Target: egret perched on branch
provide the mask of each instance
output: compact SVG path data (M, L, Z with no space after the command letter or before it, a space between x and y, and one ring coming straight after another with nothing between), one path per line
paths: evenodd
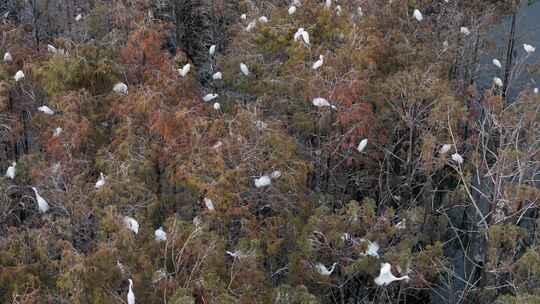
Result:
M100 173L100 177L96 183L95 184L95 188L98 189L104 186L106 182L106 180L104 175L101 171Z
M421 22L423 20L423 16L421 12L417 9L415 9L413 13L414 18L419 22Z
M492 61L492 62L496 67L501 68L502 68L502 64L501 63L498 59L494 58Z
M501 79L498 77L494 77L493 80L494 84L499 87L502 87L503 86L503 82L502 79Z
M221 107L220 103L217 102L213 104L213 107L215 111L219 111L221 108Z
M454 161L459 164L462 164L464 160L462 156L460 154L456 153L454 153L451 157L453 161Z
M384 263L380 265L382 266L381 267L379 276L374 279L375 283L380 286L386 286L390 284L395 281L403 280L407 280L411 279L407 276L399 277L399 278L394 276L391 272L391 265L388 263Z
M221 72L217 72L212 75L213 80L221 80L222 78L222 74Z
M211 199L210 199L206 197L203 200L206 207L209 211L214 211L215 209L214 205Z
M293 15L296 11L296 6L292 5L291 5L288 10L288 14L291 15Z
M531 45L527 44L523 44L523 47L524 49L527 53L528 54L534 53L536 48Z
M304 28L299 28L295 34L294 35L294 41L298 41L301 37L304 42L305 43L309 45L310 43L309 33L304 30Z
M271 185L271 179L268 175L264 175L258 178L254 179L254 183L256 187L257 188L266 187Z
M11 179L13 179L15 178L16 168L16 162L12 162L11 166L8 167L6 171L5 176Z
M445 154L450 151L450 150L452 146L451 144L443 144L439 151L440 154Z
M23 71L21 70L19 70L19 72L18 70L14 76L15 81L17 82L25 78L25 75Z
M167 239L167 235L165 231L164 231L162 227L160 227L156 230L155 231L155 240L159 242L162 241L166 241Z
M324 61L324 56L322 55L320 55L318 60L312 65L312 69L316 70L320 68L323 65Z
M124 223L128 229L132 231L136 234L138 234L139 228L139 224L134 218L127 216L125 216L124 219Z
M128 304L135 304L135 296L133 290L132 291L133 282L130 278L129 281L129 290L127 296L127 300Z
M248 76L250 73L248 68L246 64L242 63L240 63L240 69L242 73L246 76Z
M12 55L8 52L6 52L3 59L5 63L9 63L13 61Z
M76 20L77 22L81 20L82 20L83 17L82 14L78 14L75 18L75 22Z
M334 270L337 263L333 263L332 267L329 270L324 264L320 263L316 263L315 267L318 273L324 276L328 276L332 274Z
M368 139L366 138L362 140L361 140L357 147L357 151L359 152L363 152L366 147L368 143Z
M128 94L128 87L125 83L121 82L118 83L113 86L113 91L117 93L124 94Z
M211 45L209 49L209 55L212 56L214 55L216 49L216 45Z
M312 100L312 104L317 107L330 107L334 109L336 108L335 106L330 104L326 99L321 97L317 97Z
M219 95L214 93L210 93L208 94L203 97L203 101L206 102L208 102L212 100L217 98Z
M184 77L189 73L191 66L189 63L185 65L180 69L178 69L178 71L180 75L180 76Z
M50 115L54 115L55 113L52 109L45 105L38 107L38 111L43 112L45 114Z
M34 191L36 198L36 200L38 204L38 208L41 213L44 213L48 211L49 209L49 205L45 199L40 195L35 187L32 187L33 192Z
M462 27L461 26L460 31L463 35L468 36L470 34L470 30L466 27Z

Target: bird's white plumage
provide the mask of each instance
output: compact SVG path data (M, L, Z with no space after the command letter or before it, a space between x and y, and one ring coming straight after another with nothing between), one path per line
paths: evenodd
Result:
M499 68L502 68L502 64L498 59L494 58L492 61L493 65L494 65Z
M37 108L38 110L39 111L45 114L50 115L54 115L55 112L52 109L45 105L44 105L42 106L41 106Z
M470 30L466 27L461 27L460 30L461 33L466 36L470 35Z
M220 103L217 102L213 104L213 106L214 110L218 111L222 108L221 107Z
M12 162L11 166L8 167L6 171L5 176L11 179L13 179L15 178L16 170L16 162Z
M335 267L337 264L338 263L333 263L332 267L329 270L324 264L320 263L315 264L315 268L319 274L320 274L324 276L328 276L332 274L335 269Z
M254 179L254 183L256 188L266 187L271 185L271 179L268 175L264 175L258 178Z
M366 239L360 239L361 242L367 242L368 244L368 246L366 250L363 254L367 256L379 257L378 250L379 252L380 247L377 242L372 242Z
M75 21L79 21L82 20L83 17L82 14L78 14L75 18Z
M250 22L245 29L245 30L249 32L250 31L254 28L255 28L256 24L256 20L254 20Z
M57 137L60 136L63 130L61 127L58 127L54 129L53 133L53 137Z
M211 56L215 54L216 46L217 45L211 45L209 49L209 55L211 55Z
M128 304L135 304L135 296L133 290L132 291L133 282L130 278L129 281L129 290L127 296L127 300Z
M128 94L128 87L125 83L121 82L118 83L113 86L113 91L117 93L124 94Z
M106 182L106 179L103 173L101 172L100 171L100 176L98 180L95 184L95 188L98 189L104 186Z
M203 200L206 207L209 211L214 211L215 209L214 205L211 199L210 199L206 197Z
M264 23L268 23L268 18L266 16L262 16L258 18L259 22Z
M452 146L451 144L443 144L439 151L440 154L445 154L450 151L450 150Z
M525 51L529 54L534 53L536 49L534 46L527 44L523 44L523 47Z
M533 90L534 94L538 94L539 92L539 88L534 88Z
M167 235L165 231L164 231L162 227L160 227L155 231L154 236L155 234L155 240L159 242L168 240L167 239Z
M336 11L337 16L341 16L342 12L342 8L341 5L337 5L335 9Z
M40 195L35 187L32 187L33 192L34 191L36 198L36 200L38 204L38 208L41 213L44 213L48 211L49 209L49 205L45 199Z
M335 109L335 106L331 105L325 98L319 97L317 97L312 100L312 104L317 107L330 107L334 109Z
M423 20L423 16L421 12L417 9L415 9L413 13L414 18L419 22L421 22Z
M56 47L52 46L54 45L48 44L47 47L48 52L55 54L57 53L57 51Z
M17 82L25 78L25 75L23 71L21 70L19 70L19 72L18 70L14 76L15 81Z
M128 229L132 231L136 234L138 234L139 228L139 224L134 218L127 216L125 216L124 219L124 223Z
M451 157L453 161L459 164L462 164L464 160L462 156L458 153L453 153Z
M324 5L326 9L330 9L332 4L332 0L325 0L325 5Z
M395 281L404 280L409 280L408 276L399 277L395 277L391 272L391 265L388 263L384 263L380 265L382 266L381 267L379 276L374 279L375 283L380 286L386 286L390 284Z
M281 173L279 170L276 170L272 172L270 176L272 180L273 179L276 179L280 177L281 177L282 174Z
M361 140L357 147L357 151L359 152L363 152L366 147L368 143L368 139L366 138L362 140Z
M185 77L189 72L191 67L191 63L190 65L189 63L185 65L180 69L178 69L179 74L181 77Z
M502 79L501 79L498 77L494 77L493 80L494 84L499 87L502 87L503 86L503 82Z
M292 5L291 5L288 10L288 14L291 15L293 15L296 11L296 6Z
M5 63L8 63L13 61L13 59L12 55L8 52L7 51L4 55L3 59Z
M312 69L316 70L320 68L323 65L324 61L324 56L322 55L320 55L318 60L314 63L313 62Z
M240 17L241 19L242 20L246 20L247 18L247 14L243 13L243 15L242 13Z
M217 72L212 75L213 80L221 80L222 78L222 72Z
M309 45L310 43L309 33L304 30L304 28L299 28L295 34L294 35L294 41L297 41L301 38L302 39L304 43Z
M243 75L248 76L250 73L249 69L247 65L243 63L240 63L240 69Z
M208 94L203 97L203 101L206 102L208 102L217 98L218 96L219 95L214 93L210 93Z

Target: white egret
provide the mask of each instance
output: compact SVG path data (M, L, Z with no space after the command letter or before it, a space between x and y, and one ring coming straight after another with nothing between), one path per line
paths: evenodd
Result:
M254 179L254 183L256 188L266 187L271 185L271 179L268 175L264 175L258 178Z
M60 136L61 132L62 134L63 129L60 127L58 127L54 129L53 133L53 137L56 137Z
M292 5L291 5L288 10L288 14L291 15L293 15L296 11L296 6Z
M217 45L211 45L209 49L209 55L212 56L215 54L216 46Z
M117 93L124 94L128 94L128 87L125 83L121 82L118 83L113 86L113 91Z
M5 176L11 179L13 179L15 178L16 168L16 162L12 162L11 166L8 167L6 171Z
M330 104L326 99L321 97L317 97L312 100L312 104L317 107L332 107L330 108L336 109L336 107L335 106Z
M539 92L539 88L534 88L533 92L536 94L540 93Z
M268 124L262 121L258 120L255 123L255 125L258 130L262 130L266 129L268 125L266 125Z
M466 27L462 27L461 26L460 31L463 35L468 36L470 34L470 30Z
M272 180L273 179L276 179L280 177L281 177L282 174L281 173L279 170L276 170L272 172L270 176Z
M127 216L125 216L124 219L124 223L128 229L132 231L136 234L138 234L139 228L139 224L134 218Z
M454 153L451 157L453 161L454 161L459 164L462 164L464 160L462 156L460 154L456 153Z
M54 45L48 44L47 47L48 52L55 54L57 53L57 51L56 47L52 46Z
M341 16L342 12L342 8L341 5L337 5L336 8L336 12L337 16Z
M222 108L221 107L220 103L217 102L213 104L213 106L214 110L218 111Z
M214 205L211 199L210 199L206 197L203 200L206 207L209 211L214 211L215 209Z
M50 115L54 115L55 113L52 109L45 105L38 107L38 111L43 112L45 114Z
M13 61L13 59L12 55L8 52L7 52L4 54L4 58L3 59L5 63L9 63Z
M503 86L503 82L502 79L501 79L498 77L494 77L493 80L494 84L499 87L502 87Z
M217 149L221 147L223 144L221 141L219 141L215 143L212 147L213 149Z
M103 173L101 171L100 173L100 177L96 183L95 184L95 188L98 189L104 186L106 182L106 179Z
M423 16L421 12L417 9L415 9L413 13L414 18L419 22L421 22L423 20Z
M20 71L17 71L14 77L15 81L17 82L25 78L25 75L23 71L22 70L18 70Z
M362 140L361 140L357 147L357 151L359 152L363 152L366 147L368 143L368 139L366 138Z
M380 248L377 242L372 242L366 239L360 239L361 242L367 242L368 244L367 250L363 253L366 256L370 256L377 257L378 259L379 255L378 252Z
M324 5L326 9L330 9L330 8L332 4L332 0L326 0L325 3L325 5Z
M359 17L363 17L364 15L364 14L363 10L361 6L360 5L357 9L357 14Z
M217 98L219 95L214 93L210 93L208 94L203 97L203 101L206 102L208 102Z
M260 21L258 22L264 23L268 23L268 18L265 16L261 16L258 20Z
M395 281L403 280L407 280L411 279L407 276L399 277L399 278L394 276L391 272L391 265L388 263L384 263L380 265L382 266L381 267L379 276L374 279L375 283L380 286L386 286L390 284Z
M83 17L82 14L78 14L75 18L75 22L76 20L77 22L81 20L82 20Z
M439 151L440 154L445 154L450 151L450 150L452 146L451 144L443 144Z
M246 64L242 63L240 63L240 69L242 73L246 76L247 76L251 73L250 72Z
M333 272L335 269L335 265L336 267L337 263L333 263L332 267L329 270L324 264L320 263L316 263L315 267L318 273L324 276L330 276Z
M245 30L249 32L250 31L256 26L256 20L254 20L250 22L245 29Z
M298 0L293 0L293 5L298 7L302 5L300 1Z
M189 63L185 65L180 69L178 69L178 71L181 77L185 77L189 72L191 67L191 63L190 65Z
M447 40L446 39L443 43L443 48L446 49L449 47L449 44Z
M167 239L167 235L165 231L164 231L162 227L160 227L155 231L154 236L155 234L155 240L159 242L162 241L166 241Z
M501 63L498 59L494 58L492 61L492 62L496 67L501 68L502 68L502 64Z
M44 213L48 211L49 209L49 205L45 199L40 195L35 187L32 187L33 192L34 191L36 198L36 200L38 204L38 208L41 213Z
M312 69L315 70L319 69L323 64L324 62L324 56L322 55L320 55L318 60L312 65Z
M534 46L527 44L523 44L523 47L525 51L529 54L534 53L536 49Z
M222 78L222 72L217 72L212 75L213 80L221 80Z
M298 41L301 37L304 42L305 43L309 45L310 43L309 33L304 30L304 28L299 28L295 34L294 35L294 41Z
M133 290L132 291L133 282L130 278L129 281L129 290L127 296L127 300L128 304L135 304L135 296Z
M242 13L240 17L241 19L242 20L246 20L247 18L247 16L244 12L243 15Z

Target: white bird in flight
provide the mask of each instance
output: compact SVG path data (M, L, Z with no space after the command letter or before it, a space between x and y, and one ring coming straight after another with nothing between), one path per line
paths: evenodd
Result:
M295 34L294 35L294 41L298 41L301 37L304 42L305 43L309 45L310 43L309 33L304 30L304 28L299 28Z
M138 234L139 228L139 224L134 218L127 216L125 216L124 219L124 223L128 229L132 231L136 234Z
M451 144L443 144L439 151L440 154L445 154L450 151L450 150L452 146Z
M332 274L335 269L335 267L337 264L338 263L333 263L332 267L329 270L324 264L320 263L316 263L315 267L318 273L324 276L328 276Z
M271 185L271 179L268 175L264 175L258 178L254 179L254 183L256 188L266 187Z
M129 290L127 296L127 300L128 304L135 304L135 296L133 290L132 291L133 282L130 278L129 281Z
M361 140L357 147L357 151L359 152L363 152L366 147L368 143L368 139L366 138L362 140Z
M185 65L180 69L178 69L178 71L180 76L185 77L189 72L191 67L191 63L190 65L189 63Z
M503 82L502 79L501 79L498 77L494 77L493 80L494 84L499 87L502 87L503 86Z
M381 267L379 276L374 279L375 283L380 286L386 286L390 284L395 281L403 280L407 280L411 279L407 276L399 277L395 277L391 272L391 265L388 263L384 263L380 265L382 266Z
M122 94L128 94L128 87L125 83L121 82L114 84L113 90L114 92Z
M8 52L7 51L4 55L3 59L5 63L8 63L13 61L13 59L12 55Z
M154 236L155 234L155 240L159 242L168 240L167 239L167 235L165 231L164 231L162 227L160 227L155 231Z
M454 153L451 157L453 161L454 161L459 164L462 164L464 160L462 156L458 153Z
M222 72L217 72L212 75L213 80L221 80L222 78Z
M48 211L49 209L49 205L45 199L40 195L35 187L32 187L33 192L34 191L36 198L36 200L38 204L38 208L41 213L44 213Z
M209 211L214 211L215 209L214 205L211 199L210 199L206 197L203 200L206 207Z
M214 93L210 93L208 94L203 97L203 101L206 102L208 102L217 98L219 95Z
M37 108L38 110L39 111L45 114L50 115L54 115L55 113L52 109L45 105L44 105L42 106L41 106Z
M100 173L100 177L96 183L95 184L95 188L98 189L104 186L106 182L106 179L103 173L101 171Z
M8 167L6 171L5 176L11 179L13 179L15 178L16 168L16 162L12 162L11 166Z
M246 76L247 76L251 73L250 72L246 64L242 63L240 63L240 69L242 73Z
M498 59L494 58L492 61L492 62L496 67L501 68L502 68L502 64L501 63Z
M413 13L414 18L419 22L421 22L423 20L423 16L421 12L417 9L415 9Z
M23 71L21 70L19 70L19 72L18 70L14 76L15 81L17 82L25 78L25 75Z
M291 15L293 15L296 11L296 6L292 5L291 5L288 10L288 14Z
M466 36L468 36L470 34L470 30L466 27L461 27L460 30L460 32Z
M318 60L312 65L312 69L315 70L319 69L323 64L324 62L324 56L322 55L320 55Z
M523 44L523 47L524 49L527 53L528 54L534 53L536 49L534 46L527 44Z

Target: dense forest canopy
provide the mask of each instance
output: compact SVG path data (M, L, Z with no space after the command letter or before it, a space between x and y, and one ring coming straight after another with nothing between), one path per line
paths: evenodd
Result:
M528 60L538 51L534 42L521 41L517 21L522 0L243 0L5 0L1 5L0 115L0 303L146 303L273 303L277 304L354 303L540 303L539 182L540 96L534 84L525 85L517 94L510 94L517 76L538 72L538 63ZM513 24L503 38L506 48L495 50L488 31L504 17ZM481 59L488 57L490 69L482 68ZM490 79L490 87L479 86L481 79Z

